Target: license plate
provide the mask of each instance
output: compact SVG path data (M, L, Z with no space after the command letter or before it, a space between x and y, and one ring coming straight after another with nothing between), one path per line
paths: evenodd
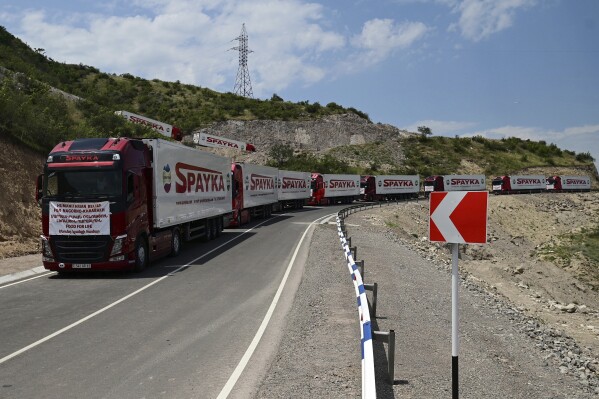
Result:
M91 264L87 263L74 263L76 264L72 264L72 268L75 269L86 269L91 268Z

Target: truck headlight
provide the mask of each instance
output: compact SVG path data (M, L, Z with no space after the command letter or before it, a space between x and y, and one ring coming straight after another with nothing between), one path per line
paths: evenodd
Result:
M40 237L42 252L43 260L46 261L53 262L54 260L53 254L51 248L48 238L42 235Z
M110 256L113 256L122 252L122 251L127 235L116 236L112 249Z

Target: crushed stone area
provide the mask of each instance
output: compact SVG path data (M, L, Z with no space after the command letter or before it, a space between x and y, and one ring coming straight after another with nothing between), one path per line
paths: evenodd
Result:
M568 263L550 261L541 255L539 249L560 243L570 234L586 229L598 228L599 222L599 193L563 194L551 194L496 196L489 196L488 245L460 245L460 270L466 276L491 292L507 299L523 312L537 319L542 323L559 329L595 354L599 354L599 281L590 276L599 269L598 265L576 253ZM363 213L369 223L392 232L398 241L426 259L450 265L451 255L447 245L428 242L428 202L421 200L388 206Z
M358 249L357 259L365 259L365 282L378 284L377 324L381 331L396 330L396 384L392 388L382 382L381 370L386 370L383 348L378 344L377 391L380 397L446 397L451 394L451 282L449 252L444 248L424 241L421 234L413 236L411 225L421 225L425 219L420 211L428 205L422 202L386 206L356 213L347 218L348 234ZM460 262L462 280L460 290L460 396L474 398L590 398L599 395L599 362L593 347L582 345L564 329L562 324L555 324L539 318L525 307L511 300L495 288L498 283L509 284L506 280L496 281L494 286L470 273L474 266L474 259L469 265L464 258ZM506 257L498 268L511 267L519 260ZM593 310L578 314L590 318L594 317ZM551 310L561 316L577 314ZM564 287L569 287L570 281L562 281ZM504 237L497 232L498 240Z
M423 245L419 237L402 238L385 223L381 213L388 212L393 215L407 205L419 208L421 204L400 204L358 212L347 218L348 233L357 249L357 259L365 261L365 282L378 284L377 317L372 326L380 331L394 330L396 335L395 369L394 384L388 384L386 343L374 341L377 393L378 398L426 398L449 397L451 393L451 285L450 266L444 260L443 249L438 249L439 257L418 247ZM460 397L465 398L581 399L598 397L599 391L599 363L591 349L582 346L563 330L531 316L526 310L469 273L462 271L460 290ZM359 341L359 327L353 284L349 276L334 224L316 227L303 278L287 321L275 360L255 397L260 398L305 397L346 398L361 396L361 371Z

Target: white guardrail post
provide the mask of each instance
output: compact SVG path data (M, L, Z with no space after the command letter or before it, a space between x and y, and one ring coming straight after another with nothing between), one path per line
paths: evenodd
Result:
M345 236L345 229L342 229L342 224L341 219L338 214L337 221L338 233L347 262L347 266L353 281L356 294L360 321L362 362L362 398L367 399L376 398L376 390L373 349L373 338L370 314L363 280L353 256Z

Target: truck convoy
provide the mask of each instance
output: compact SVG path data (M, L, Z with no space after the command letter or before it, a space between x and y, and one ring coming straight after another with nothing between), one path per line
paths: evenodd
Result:
M361 199L368 201L379 201L405 199L418 197L420 190L420 179L418 175L385 175L375 176L367 175L361 176L360 185L360 191Z
M272 211L303 207L306 202L311 205L347 203L359 198L361 188L360 175L326 174L288 171L247 163L233 162L228 158L161 139L90 138L61 142L53 148L37 181L36 196L42 211L41 247L43 264L46 269L62 272L77 270L142 270L153 260L166 255L177 256L183 242L197 238L214 239L228 226L240 226L253 218L268 217ZM418 175L404 176L364 176L362 182L363 198L370 200L392 199L401 196L417 196L419 191ZM429 176L424 182L425 194L431 191L485 190L485 181L482 175ZM546 190L545 178L541 176L502 176L493 180L493 192L520 192L524 190ZM590 190L590 178L586 176L552 176L547 187L553 191Z
M308 172L280 171L274 168L246 163L233 163L231 159L160 139L95 138L61 142L51 151L44 167L44 173L38 177L36 195L42 209L42 247L43 263L46 269L62 272L85 269L94 270L143 270L150 261L166 255L178 255L182 242L201 237L207 240L217 237L225 226L240 226L254 218L269 217L273 210L302 207L310 196Z
M308 203L310 205L323 205L339 203L350 203L360 197L360 175L328 174L312 173L311 184L311 197Z
M486 190L485 175L446 175L444 176L429 176L424 181L424 192L426 197L431 191L479 191Z
M571 191L590 191L591 187L591 180L589 176L551 176L546 178L542 175L525 175L521 176L501 176L495 177L492 181L492 192L496 194L507 194L534 193L548 191L554 192Z

